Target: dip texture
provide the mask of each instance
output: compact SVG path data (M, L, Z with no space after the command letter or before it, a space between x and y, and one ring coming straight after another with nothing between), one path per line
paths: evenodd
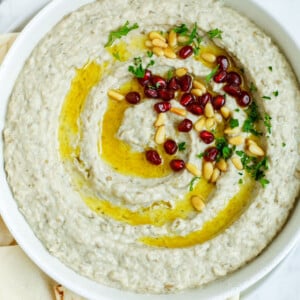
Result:
M50 253L77 272L102 284L143 293L167 293L200 286L236 270L257 256L272 240L284 225L299 193L299 115L300 96L299 87L289 64L270 38L246 18L217 1L129 1L111 1L103 0L87 5L67 16L48 33L31 54L18 78L9 102L4 135L7 178L19 207L33 231ZM196 102L203 101L203 93L212 94L209 104L187 105L184 91ZM229 79L229 71L237 73L242 78L240 83L235 84L236 77ZM147 70L151 70L151 86L143 83ZM192 87L185 91L186 74L192 78ZM164 82L170 86L173 77L174 91L162 89ZM219 59L224 56L229 62L228 70ZM172 33L178 41L172 49ZM227 77L223 82L221 70ZM239 89L237 97L232 88ZM157 92L159 96L150 96Z

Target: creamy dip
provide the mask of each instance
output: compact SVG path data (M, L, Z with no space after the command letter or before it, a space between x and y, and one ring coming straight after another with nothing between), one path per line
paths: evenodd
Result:
M9 102L4 132L5 152L5 167L9 183L21 211L37 236L49 252L80 274L106 285L144 293L166 293L200 286L236 270L257 256L273 239L285 223L299 191L299 87L289 64L268 36L247 19L218 1L109 1L103 0L87 5L67 16L47 34L30 55L16 83ZM186 74L192 78L193 88L186 92L200 102L206 92L212 94L210 106L197 104L196 108L183 104L184 84L182 79ZM154 76L161 76L166 83L174 78L178 87L171 98L164 102L162 87L154 83ZM137 77L145 77L146 64L152 73L151 86L145 87ZM228 72L238 73L242 82L235 85L229 82ZM168 155L165 144L169 138L177 147L174 154ZM140 99L134 104L127 100L130 92L138 92ZM240 90L237 97L226 89L226 84ZM228 60L229 66L225 68L219 61L222 56ZM186 131L186 123L181 123L187 118L193 126ZM157 99L152 99L147 93L160 93ZM224 97L224 103L218 106L217 96ZM176 40L173 45L170 37L173 30ZM222 81L220 71L225 71L226 80ZM212 158L211 148L219 154ZM158 102L168 109L163 111Z

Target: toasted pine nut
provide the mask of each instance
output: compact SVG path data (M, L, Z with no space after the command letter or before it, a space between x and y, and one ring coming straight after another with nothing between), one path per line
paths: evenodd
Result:
M203 95L203 93L202 89L192 89L191 92L193 95L198 96L198 97Z
M107 94L108 96L114 100L121 101L125 99L125 96L122 94L114 90L109 90Z
M210 63L214 63L216 60L216 56L214 54L206 52L205 52L201 54L201 57L206 61Z
M218 179L220 175L221 172L220 171L218 168L215 168L213 171L210 181L211 183L215 183Z
M203 165L203 176L208 182L211 178L213 173L214 167L213 169L213 164L210 162L204 162Z
M215 119L213 118L207 118L205 122L205 126L207 129L211 129L215 127L216 123Z
M240 158L241 157L235 156L231 158L231 160L233 164L237 170L243 170L243 165Z
M259 147L256 143L252 143L254 144L250 144L248 148L248 151L252 154L256 156L264 156L264 154L265 154L263 149Z
M193 80L193 87L197 89L201 89L203 92L206 92L206 88L205 85L200 82L196 80Z
M210 118L214 116L214 109L211 103L209 102L205 105L204 112L205 116L208 118Z
M194 164L190 163L186 163L186 168L189 172L195 176L199 177L201 176L201 172Z
M156 46L162 48L167 48L168 46L168 44L160 39L156 39L158 38L152 40L153 47L154 46Z
M168 37L168 43L170 47L175 47L177 44L177 35L175 31L173 30L171 30Z
M227 163L223 158L219 160L216 164L217 168L221 171L226 172L227 170Z
M180 34L177 38L178 42L180 43L184 43L188 41L189 39L189 37L181 35Z
M166 132L165 127L166 126L162 125L158 127L155 135L155 142L158 144L163 144L165 141Z
M195 210L200 211L202 211L204 209L205 205L204 200L203 202L203 197L199 195L195 195L193 196L192 196L190 200L191 200L191 203L195 209Z
M222 115L225 119L229 118L229 117L231 113L228 107L224 106L222 106L220 110L220 111Z
M145 41L145 46L149 48L152 48L153 46L152 41L148 40Z
M248 147L252 144L256 144L257 146L256 142L248 138L247 138L245 142L246 142L246 146L248 146Z
M186 110L181 108L175 107L171 107L170 112L174 113L181 116L186 116L187 112Z
M244 140L243 136L236 136L232 137L228 139L228 143L232 145L236 145L235 146L243 144Z
M166 119L165 114L163 113L159 113L157 118L154 124L155 127L158 127L162 125L165 125Z
M195 130L199 132L202 130L203 130L204 127L206 122L206 118L204 117L202 117L196 121L194 125Z
M164 49L164 54L167 58L171 58L173 59L177 57L176 53L170 48L169 47Z
M164 42L166 42L166 40L159 32L153 31L149 33L149 37L151 40L158 39Z
M159 56L163 56L164 54L164 50L162 48L158 47L153 47L152 50L155 55Z
M240 128L238 127L233 128L227 127L226 129L225 127L224 133L227 135L235 135L239 133L240 133Z
M217 123L222 123L223 122L223 118L221 114L217 113L215 113L215 119Z
M187 74L188 70L185 68L184 67L176 69L175 74L177 75L175 76L181 77Z

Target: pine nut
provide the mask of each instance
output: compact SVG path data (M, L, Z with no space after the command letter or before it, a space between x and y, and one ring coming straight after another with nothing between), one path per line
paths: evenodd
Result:
M205 52L206 53L202 53L201 56L204 60L210 63L214 63L216 61L216 57L215 55L211 53Z
M203 93L202 89L192 89L191 92L193 95L198 96L198 97L203 95Z
M171 30L168 37L168 43L170 47L175 47L177 44L177 35L175 31L173 30Z
M210 162L204 162L203 167L203 176L208 182L211 178L213 173L214 167L213 169L213 164Z
M256 142L248 138L246 140L246 146L248 146L248 147L253 144L256 144L257 146Z
M190 163L186 163L186 168L189 172L195 176L199 177L201 176L201 172L194 164Z
M215 127L216 123L215 119L213 118L207 118L205 122L205 126L207 129L211 129Z
M114 100L121 101L125 99L125 96L122 94L114 90L109 90L107 94L108 96Z
M153 46L152 41L148 40L145 41L145 46L149 48L152 48Z
M215 119L217 123L222 123L223 122L223 118L221 114L217 113L215 113Z
M209 102L205 105L204 112L205 116L208 118L210 118L214 116L214 109L211 103Z
M196 80L194 80L193 83L193 87L197 89L200 89L204 92L206 92L206 88L205 85L200 82Z
M227 170L227 163L224 159L220 159L216 164L217 168L221 171L226 172Z
M164 50L162 48L158 47L153 47L152 50L155 55L159 56L163 56L164 54Z
M166 119L165 114L163 113L159 113L156 120L154 124L155 127L158 127L162 125L165 125Z
M188 70L187 69L183 67L184 68L180 68L176 69L175 74L177 75L175 76L181 77L187 74Z
M164 55L169 58L173 59L177 57L176 53L170 48L168 47L169 48L165 48L164 51Z
M220 175L221 172L220 171L218 168L215 168L213 171L210 181L211 183L215 183L218 179Z
M264 156L264 154L265 154L263 149L259 147L256 143L252 143L254 144L250 144L248 148L248 151L252 154L256 156Z
M156 46L162 48L167 48L168 46L168 44L160 39L155 38L155 39L152 40L153 47L154 46Z
M206 122L206 118L204 117L200 117L202 118L198 119L194 125L195 130L199 132L203 130L204 127Z
M221 113L224 118L225 119L230 118L228 117L232 114L231 113L228 107L224 106L222 107L221 107L220 111Z
M162 125L158 127L155 135L155 142L158 144L163 144L165 141L166 132L165 127L166 126Z
M224 131L225 134L228 135L235 135L239 133L240 133L240 128L238 127L233 128L227 127Z
M159 32L153 31L149 33L149 37L151 40L158 39L164 42L166 42L166 40Z
M170 112L174 113L181 116L185 116L187 115L187 111L184 109L175 107L171 107Z
M233 164L237 170L243 170L243 165L240 158L241 157L235 156L231 158L231 160Z
M178 42L181 43L186 43L189 39L189 37L181 35L177 37Z
M230 138L229 137L228 142L229 144L237 146L243 144L244 140L245 139L241 136L235 136Z
M204 200L202 196L197 196L196 195L192 196L191 199L190 198L192 206L196 209L194 210L201 211L204 209L205 205L204 201L202 200Z

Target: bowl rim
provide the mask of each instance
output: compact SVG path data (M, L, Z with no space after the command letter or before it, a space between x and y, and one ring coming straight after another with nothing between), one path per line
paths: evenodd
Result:
M298 228L297 219L300 215L300 204L296 205L288 221L280 233L266 249L256 258L240 269L199 289L187 290L180 293L167 295L143 295L104 286L78 274L51 255L33 233L17 206L7 182L4 168L3 149L3 140L0 138L0 161L2 165L0 169L0 183L2 190L2 196L0 200L0 213L17 242L34 263L38 265L43 271L55 280L78 294L90 299L102 300L107 299L119 299L123 297L133 300L146 300L151 299L172 300L194 299L223 299L238 293L252 285L266 275L284 259L300 238L300 228ZM19 73L32 50L43 36L58 22L66 15L83 5L95 0L75 0L71 1L61 0L53 0L38 13L24 29L15 42L0 67L0 100L0 129L2 133L5 123L6 107L13 87ZM279 45L288 38L290 43L293 42L290 36L282 37L286 33L277 22L252 0L237 1L233 0L225 0L226 4L245 14L248 5L253 7L266 18L263 22L258 21L257 24L264 29L270 20L280 27L273 29L273 37L277 29L281 28L281 42L275 38L275 40ZM291 55L292 51L290 47L285 49L285 53L293 65L297 66ZM300 79L300 67L295 71ZM249 16L247 12L248 18L253 19L255 15Z

